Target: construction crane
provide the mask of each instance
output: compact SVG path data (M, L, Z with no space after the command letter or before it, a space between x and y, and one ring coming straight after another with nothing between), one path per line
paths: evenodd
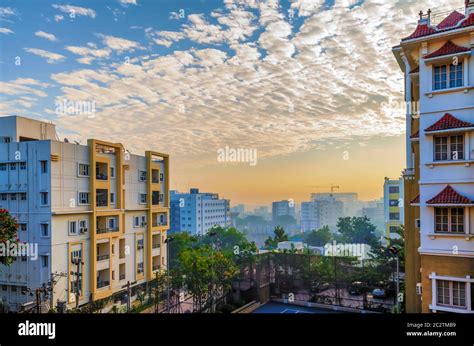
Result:
M307 186L305 187L314 188L330 188L331 193L334 193L334 189L339 189L340 187L341 186L337 186L333 184L329 185L323 186Z

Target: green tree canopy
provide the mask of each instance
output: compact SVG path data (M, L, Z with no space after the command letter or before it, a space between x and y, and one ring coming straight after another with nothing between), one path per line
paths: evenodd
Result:
M323 246L331 241L332 235L330 230L328 226L324 226L323 228L317 230L313 230L305 233L303 238L304 242L311 246Z

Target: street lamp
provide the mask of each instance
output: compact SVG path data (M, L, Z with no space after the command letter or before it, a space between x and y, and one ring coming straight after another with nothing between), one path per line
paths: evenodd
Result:
M396 303L397 313L401 312L400 311L400 309L399 302L400 304L399 295L400 288L399 281L399 264L400 260L399 257L400 249L394 246L390 246L389 250L394 256L395 254L396 264Z
M215 287L214 280L214 246L215 248L214 240L214 236L218 235L216 234L218 233L214 230L212 230L207 234L211 237L212 249L212 254L211 263L212 269L211 267L213 277L211 284L211 312L212 312L214 301L214 285Z
M167 313L170 313L170 271L169 252L169 245L174 239L174 237L168 237L165 240L166 245L167 243L167 265L166 263L167 271Z

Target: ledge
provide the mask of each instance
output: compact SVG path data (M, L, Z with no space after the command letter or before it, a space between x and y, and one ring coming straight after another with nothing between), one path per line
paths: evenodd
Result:
M465 238L466 241L470 241L471 238L474 238L474 234L470 234L462 233L458 234L452 233L430 233L426 235L431 238L429 239L444 238Z
M425 163L425 166L429 166L427 167L432 168L435 166L448 165L465 165L466 167L470 167L473 163L474 165L474 160L444 160L442 161L434 161Z
M461 87L449 88L437 90L433 90L423 94L426 96L430 98L431 98L434 96L439 94L454 93L462 91L465 93L467 93L472 89L474 89L474 86L463 86Z
M471 313L474 311L468 310L465 308L459 308L443 306L435 305L430 304L429 307L433 312L440 311L450 312L457 313Z

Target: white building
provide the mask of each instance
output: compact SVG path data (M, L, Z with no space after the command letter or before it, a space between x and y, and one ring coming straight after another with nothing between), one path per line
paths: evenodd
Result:
M389 239L399 239L400 237L398 233L397 233L404 221L404 208L403 179L401 178L396 180L385 178L384 183L384 200L383 204L384 210L385 232L385 237Z
M407 312L441 312L472 313L474 309L472 298L474 286L474 92L474 0L466 0L465 12L454 11L440 22L433 23L430 9L425 16L421 11L418 25L414 32L393 49L396 58L405 76L405 98L407 102L407 167L404 174L405 184L406 241L407 270L406 274Z
M18 234L21 241L39 245L39 259L25 258L18 259L10 266L0 268L1 300L12 310L18 310L25 303L36 298L21 293L27 288L33 291L54 279L54 293L46 300L45 305L51 307L64 304L70 308L75 307L76 295L80 305L104 298L123 290L123 286L129 281L138 285L152 279L155 272L166 266L164 246L169 216L169 164L167 155L149 151L143 156L129 154L121 144L89 139L87 146L58 141L53 124L15 116L0 118L0 208L5 208L16 218L20 226ZM73 261L79 257L83 264L74 265ZM70 274L79 270L82 277Z
M305 232L319 229L325 226L329 226L332 230L336 231L336 226L339 219L344 216L344 203L330 196L319 196L311 202L301 202L301 218L300 222L302 231ZM315 198L313 193L312 197Z

